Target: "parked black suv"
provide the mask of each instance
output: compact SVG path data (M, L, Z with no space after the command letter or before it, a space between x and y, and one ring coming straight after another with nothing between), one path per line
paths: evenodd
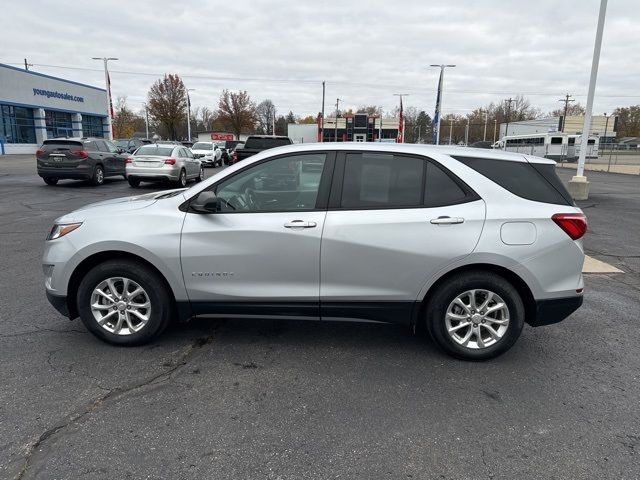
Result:
M288 145L293 143L290 138L283 136L251 135L246 140L242 149L236 149L234 154L231 158L231 163L234 164L240 161L258 153L264 150L281 146Z
M95 185L102 185L106 177L119 175L125 178L125 162L128 157L128 153L121 153L112 143L101 138L64 138L58 139L45 140L40 148L36 153L37 163L37 173L49 185L56 185L60 179L78 179L89 180Z
M143 145L152 142L145 142L141 139L135 138L129 139L114 139L114 142L117 148L121 148L125 152L132 153L138 148Z

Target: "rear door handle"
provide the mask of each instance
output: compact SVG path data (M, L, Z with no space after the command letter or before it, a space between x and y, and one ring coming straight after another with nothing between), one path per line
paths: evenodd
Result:
M464 223L464 218L460 217L439 216L441 217L429 220L431 224L442 225L459 224Z
M284 226L286 228L296 229L313 228L317 226L317 223L312 221L311 222L302 220L293 220L293 221L285 223Z

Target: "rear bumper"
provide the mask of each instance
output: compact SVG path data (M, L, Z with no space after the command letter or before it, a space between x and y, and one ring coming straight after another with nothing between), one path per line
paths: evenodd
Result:
M137 167L127 166L126 173L127 178L134 178L143 181L160 181L165 180L176 181L179 179L180 171L180 167L171 166L167 166L154 168L144 167Z
M70 316L67 304L67 296L59 296L51 294L49 291L46 291L46 295L47 299L52 306L60 313L64 316L70 318Z
M579 308L583 302L583 295L578 296L553 299L540 300L536 301L536 310L534 318L528 318L527 323L534 327L548 325L560 322L569 316Z
M38 167L37 172L40 177L67 179L82 179L84 180L92 178L93 173L92 169L82 168L74 168L70 169L50 167Z

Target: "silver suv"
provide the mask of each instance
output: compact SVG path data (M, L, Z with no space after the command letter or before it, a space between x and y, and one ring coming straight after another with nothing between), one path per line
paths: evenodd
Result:
M561 321L583 304L582 238L587 221L559 180L552 160L480 149L387 144L344 143L295 145L267 150L190 188L106 201L89 206L58 218L47 239L43 261L47 296L54 307L70 318L80 317L87 328L104 341L122 345L142 344L157 336L173 319L184 320L197 316L333 320L356 319L404 324L415 331L427 330L439 346L455 357L479 360L497 356L512 347L526 323L536 327Z

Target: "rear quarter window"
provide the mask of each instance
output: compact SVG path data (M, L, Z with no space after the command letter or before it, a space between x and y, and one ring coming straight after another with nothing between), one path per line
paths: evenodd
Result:
M567 205L573 205L573 201L555 172L555 166L551 164L541 164L484 158L460 156L454 156L455 159L466 165L515 195L528 200L545 203Z

